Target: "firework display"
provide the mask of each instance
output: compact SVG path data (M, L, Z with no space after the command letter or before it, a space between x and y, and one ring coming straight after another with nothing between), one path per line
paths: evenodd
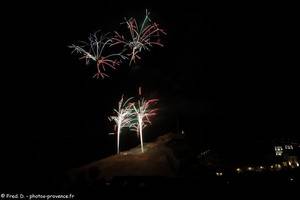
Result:
M120 143L120 136L122 128L131 126L132 121L134 118L132 110L132 104L129 104L130 100L131 100L134 98L130 98L125 101L123 95L122 97L118 104L118 109L114 109L114 111L115 115L110 117L109 116L109 120L114 122L117 136L117 152L119 155L120 151L120 147L119 149Z
M115 31L115 36L111 39L114 41L113 45L115 45L119 44L123 45L125 50L130 52L126 54L126 55L130 57L130 66L132 62L136 62L136 59L141 59L140 55L138 54L144 50L150 51L150 48L155 45L163 47L163 45L160 40L160 36L161 34L166 35L166 33L163 29L159 28L159 24L156 23L151 21L150 16L149 18L150 13L146 9L146 14L144 19L141 25L139 26L136 19L135 18L125 19L124 25L125 23L130 34L127 37Z
M120 139L121 129L127 127L131 130L137 133L137 135L140 139L141 151L144 152L143 143L143 129L147 126L151 124L152 118L156 115L158 110L155 106L159 99L154 99L146 100L145 97L133 102L133 97L129 98L125 102L123 96L119 102L118 109L114 109L115 116L109 117L110 121L114 121L117 137L117 151L118 155L120 151L119 152Z
M135 115L135 120L132 120L131 128L136 131L140 139L141 151L144 152L143 143L143 130L147 125L151 124L151 119L156 115L158 110L157 108L153 108L154 106L158 101L158 99L154 99L146 100L144 98L140 100L138 100L136 104L133 104L133 108Z
M129 59L129 65L136 62L137 59L141 59L140 53L144 50L150 51L151 47L155 46L159 46L164 47L160 40L160 35L166 35L166 33L163 29L159 28L159 24L151 21L149 17L150 13L146 9L146 15L143 21L139 27L136 19L134 18L125 19L125 22L121 24L126 24L127 29L126 33L121 33L117 31L114 31L114 35L109 34L100 34L100 31L90 35L87 42L81 42L81 45L77 45L73 44L68 47L74 50L73 51L80 55L81 55L80 59L85 59L87 65L92 62L96 64L96 72L93 78L102 78L109 77L107 72L107 68L114 70L125 60Z
M110 68L115 70L118 65L120 65L122 59L126 59L127 58L121 54L124 52L114 53L110 47L111 46L113 41L108 37L108 34L106 34L102 35L97 32L95 33L90 35L88 39L88 42L82 42L81 41L82 45L75 45L73 44L69 47L73 49L73 52L75 52L81 55L80 59L85 59L86 65L87 65L91 62L97 63L96 64L96 72L94 76L96 78L102 78L109 77L109 76L106 72L107 68Z

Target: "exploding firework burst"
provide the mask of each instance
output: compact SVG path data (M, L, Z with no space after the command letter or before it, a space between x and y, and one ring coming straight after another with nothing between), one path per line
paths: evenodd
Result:
M82 45L75 45L73 44L68 47L73 48L73 52L75 52L81 55L80 59L85 59L87 65L91 62L97 63L96 64L96 70L97 68L95 75L92 77L98 78L102 78L109 77L107 73L105 72L107 68L115 69L119 65L121 60L125 59L127 58L121 54L124 52L116 53L112 53L110 46L113 45L113 41L108 36L108 34L100 34L99 31L92 34L88 37L88 42L82 42Z
M116 45L119 44L123 45L125 49L131 51L126 55L130 57L130 66L132 62L136 62L136 59L141 59L140 55L139 55L142 50L146 50L149 51L151 47L155 45L163 47L163 45L160 41L160 36L161 34L166 35L166 33L163 29L159 28L159 24L152 22L150 18L149 17L150 13L146 9L146 14L144 19L141 25L139 27L135 18L125 19L124 25L125 24L126 24L129 31L129 36L127 37L115 31L115 36L111 39L114 41L112 45Z
M114 111L116 115L114 116L109 117L109 120L114 122L117 136L117 151L118 155L120 152L119 148L120 144L120 139L121 129L126 127L130 127L132 122L134 119L134 114L132 106L134 104L128 103L133 99L132 97L127 99L125 102L123 95L122 97L118 104L118 109L114 109Z
M157 114L158 109L153 107L158 101L158 99L154 99L146 100L143 98L137 102L135 106L135 104L132 105L134 112L135 116L135 120L133 120L131 121L131 125L130 127L137 132L137 133L140 138L141 148L142 152L144 152L143 143L143 130L147 125L151 124L151 118Z

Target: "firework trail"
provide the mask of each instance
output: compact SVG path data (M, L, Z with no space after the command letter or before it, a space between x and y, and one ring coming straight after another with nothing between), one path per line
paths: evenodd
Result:
M130 57L130 64L129 62L130 66L132 62L136 63L136 59L141 59L140 55L138 54L144 50L150 51L150 48L154 46L154 45L163 47L163 45L160 40L160 36L161 34L166 35L166 33L163 29L159 28L159 24L152 22L150 18L149 17L150 13L146 9L146 14L144 19L141 25L139 27L137 21L135 18L125 19L124 25L125 23L129 32L129 36L127 37L121 34L116 31L114 37L111 39L114 41L112 45L116 45L120 44L123 45L126 50L129 50L129 53L126 55Z
M115 115L109 117L109 120L114 122L117 136L117 151L118 155L120 152L119 148L120 144L120 139L121 129L125 127L130 127L134 118L134 114L132 106L134 104L128 103L133 99L132 97L128 99L124 102L124 100L123 95L122 97L118 104L118 108L114 110Z
M140 138L141 148L142 152L144 152L143 143L143 130L147 125L151 124L151 120L157 113L158 109L153 107L158 101L158 99L154 99L146 100L143 98L142 99L137 101L136 105L134 104L132 105L135 115L135 120L132 120L131 123L132 123L130 127L131 129L135 130Z
M116 53L112 53L110 46L113 45L113 40L108 37L108 34L100 34L99 31L98 31L93 34L89 35L88 42L82 42L81 41L82 45L75 45L73 44L68 47L74 50L72 51L75 52L80 55L81 55L80 59L85 59L86 65L87 65L91 62L97 63L96 64L96 72L94 76L92 77L98 78L102 78L109 77L106 71L107 67L115 70L117 66L119 66L121 62L119 61L126 59L126 57L122 54L123 52Z

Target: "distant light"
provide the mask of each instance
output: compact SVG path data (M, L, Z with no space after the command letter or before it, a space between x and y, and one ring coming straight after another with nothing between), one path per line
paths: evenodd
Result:
M264 169L264 167L262 166L258 167L261 169Z
M299 167L299 164L296 160L296 166Z
M250 171L254 170L253 169L253 167L248 167L247 169Z
M295 180L292 178L289 179L291 182Z
M278 168L281 169L281 165L280 164L277 164L274 166Z
M241 169L239 168L236 169L237 172L241 172Z
M274 147L275 153L276 156L281 156L283 154L283 150L282 146L276 146Z
M224 174L221 172L216 172L217 177L218 176L222 176Z
M283 150L282 146L275 146L274 149L277 150Z
M274 166L272 165L269 167L273 169Z
M287 167L288 166L287 162L283 162L283 166Z
M285 149L287 149L292 150L293 148L293 146L291 145L285 145Z

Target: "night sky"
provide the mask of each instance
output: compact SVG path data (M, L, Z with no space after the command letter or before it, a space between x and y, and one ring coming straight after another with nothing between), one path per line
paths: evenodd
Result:
M232 5L203 5L176 3L162 5L153 2L140 4L108 2L92 2L84 1L76 4L42 3L38 5L10 6L11 13L6 17L3 41L8 44L7 55L3 60L3 83L6 100L4 106L8 110L5 115L9 122L4 124L8 127L3 133L2 146L8 170L14 169L13 173L20 174L20 168L39 175L48 169L60 172L71 167L79 166L113 153L115 146L114 139L106 134L112 131L112 126L107 119L123 93L130 97L136 95L138 87L142 85L145 96L159 98L161 113L148 131L151 135L148 139L163 133L184 129L194 146L200 150L209 147L215 147L231 153L242 147L246 149L257 142L268 142L275 138L286 137L298 138L297 116L299 109L298 84L298 76L296 60L298 16L293 10L282 7L240 5L239 9ZM79 40L86 40L89 34L100 29L106 32L118 29L124 17L136 17L142 20L147 7L150 11L152 20L157 22L167 31L167 36L163 37L164 48L153 48L151 52L146 52L142 60L132 67L124 65L117 71L113 71L110 78L103 80L92 79L94 66L86 66L67 46ZM134 140L127 138L129 143L124 149L137 144Z

